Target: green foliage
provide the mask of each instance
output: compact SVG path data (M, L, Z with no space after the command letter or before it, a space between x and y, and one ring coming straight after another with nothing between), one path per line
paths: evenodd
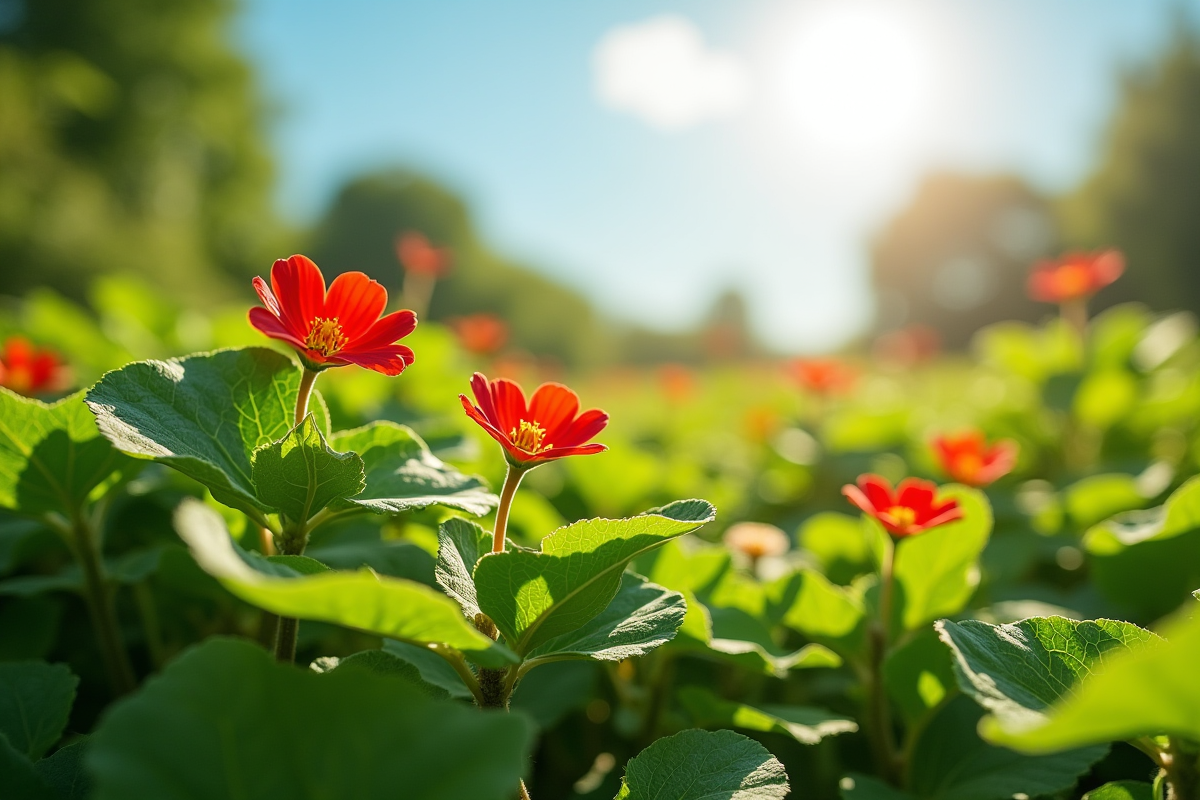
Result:
M21 397L0 387L0 506L31 516L54 514L78 515L90 499L119 477L121 472L131 472L134 463L119 453L100 435L94 419L83 402L82 392L72 395L51 405Z
M617 800L701 800L720 797L729 800L782 800L789 792L788 778L783 766L757 742L730 731L709 732L696 730L688 730L657 741L628 763Z
M452 600L420 583L373 574L369 571L349 572L334 571L294 578L271 577L249 567L235 550L221 517L198 501L186 501L176 514L176 527L199 565L240 599L282 616L336 623L346 627L419 644L439 643L456 649L478 663L497 667L516 660L507 649L480 633L466 621Z
M635 557L672 539L696 529L715 518L715 510L704 501L689 499L625 520L587 520L570 525L544 538L540 551L511 550L486 556L475 567L474 579L481 609L494 621L508 643L520 655L526 655L551 639L582 626L603 611L617 594L625 566Z
M256 449L252 456L252 481L257 498L270 508L276 509L288 519L303 523L333 503L358 495L366 485L363 458L355 452L339 453L329 448L310 414L279 441Z
M1136 781L1119 781L1106 784L1084 795L1083 800L1154 800L1152 784Z
M58 664L52 665L39 662L0 663L0 735L16 751L32 761L37 761L61 738L74 702L78 680L65 665Z
M524 769L532 735L531 725L517 715L484 714L474 709L425 697L403 679L340 667L325 675L274 663L267 653L247 642L214 639L187 652L135 696L116 705L93 736L87 761L96 778L98 800L144 796L222 800L231 796L317 798L329 797L394 798L400 786L404 796L419 800L510 797ZM471 753L471 769L461 769L460 753Z
M677 691L680 702L692 717L694 723L705 727L718 728L739 728L752 731L776 733L791 737L801 744L815 744L825 737L858 731L858 725L852 720L822 709L799 706L766 705L760 708L737 702L724 700L706 689L689 685Z

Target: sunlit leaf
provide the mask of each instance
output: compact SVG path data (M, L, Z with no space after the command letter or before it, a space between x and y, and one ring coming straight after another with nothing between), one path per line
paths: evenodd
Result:
M789 791L787 775L782 765L761 744L731 731L687 730L653 743L627 764L621 790L615 800L708 800L715 797L724 800L783 800Z
M328 447L311 414L280 440L260 447L252 455L252 479L257 499L294 522L305 522L332 503L360 494L365 485L363 459L354 452L339 453Z
M692 717L693 724L714 728L738 728L755 731L777 733L790 737L802 744L815 744L825 737L858 731L858 726L853 720L819 708L773 705L754 706L722 699L707 689L688 685L677 692L680 702Z

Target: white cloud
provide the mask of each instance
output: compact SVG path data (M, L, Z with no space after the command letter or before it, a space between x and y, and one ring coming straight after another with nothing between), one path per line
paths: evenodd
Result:
M596 90L602 102L612 109L631 113L653 126L665 130L680 130L710 119L726 116L738 110L748 94L749 82L746 68L735 54L709 48L696 25L686 18L664 14L636 24L617 27L607 33L596 46L593 57Z

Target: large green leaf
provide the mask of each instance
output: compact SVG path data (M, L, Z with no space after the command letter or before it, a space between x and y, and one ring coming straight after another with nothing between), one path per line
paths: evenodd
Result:
M955 498L963 511L963 518L915 536L903 539L897 544L894 568L895 592L895 611L900 625L906 630L914 630L940 617L956 614L966 605L979 581L979 558L988 540L992 527L992 510L985 496L979 491L955 485L945 488L946 496Z
M783 624L816 641L824 643L846 654L855 654L861 651L865 644L866 614L862 600L853 590L835 585L818 572L806 569L778 581L770 589L773 601L786 610L780 619Z
M1143 649L1159 640L1154 634L1129 623L1111 620L1077 621L1059 617L1036 617L1006 625L993 625L973 620L956 623L943 620L936 623L940 637L951 649L955 658L955 672L960 688L984 707L1013 726L1036 724L1044 718L1044 709L1058 701L1080 681L1098 670L1120 652Z
M383 643L383 651L413 666L424 683L446 692L450 697L469 700L473 697L471 690L463 681L461 677L448 662L427 648L392 639L386 639Z
M101 435L94 418L84 403L82 391L50 405L17 395L0 387L0 506L28 515L56 513L70 517L79 512L95 492L135 466L135 462L115 450Z
M0 663L0 732L16 750L33 761L40 759L62 736L74 701L78 680L65 665L40 662Z
M1083 800L1154 800L1153 785L1145 782L1125 780L1107 783L1083 796Z
M543 540L541 551L513 550L485 555L476 566L474 576L480 608L493 620L517 654L527 654L550 639L579 628L604 610L617 592L625 566L638 555L697 528L715 518L713 506L701 500L680 501L634 518L618 520L595 519L578 522L555 531Z
M771 800L783 800L789 793L788 778L783 766L759 743L731 731L687 730L672 736L657 740L627 764L622 787L615 800Z
M617 661L643 655L673 639L686 615L686 603L682 594L660 587L633 573L627 571L622 577L619 591L604 611L579 628L544 642L526 655L526 660L556 660L568 658L588 658L604 661Z
M758 707L723 699L707 689L689 685L677 692L680 702L692 717L693 724L714 728L739 728L752 731L778 733L792 738L802 744L815 744L825 737L858 731L855 721L822 709L799 706L766 705Z
M332 571L300 577L272 577L250 567L235 550L220 515L196 500L185 501L176 513L176 526L181 537L187 542L197 563L240 599L281 616L329 622L383 636L421 644L443 644L461 651L477 663L497 667L516 661L513 655L469 624L453 601L430 587L411 581L377 575L367 570L355 572Z
M492 536L475 523L454 516L439 525L438 540L439 544L435 572L437 583L452 598L457 601L468 619L474 620L480 612L473 576L474 568L481 557L491 551Z
M1098 524L1087 532L1084 541L1088 551L1096 555L1112 555L1131 546L1147 542L1169 539L1200 528L1200 477L1193 477L1173 492L1164 505L1143 511L1130 511Z
M957 683L950 651L939 639L932 626L912 633L901 643L889 651L883 664L883 678L888 695L899 709L908 726L917 726L955 690Z
M997 715L984 719L980 730L991 741L1029 753L1050 752L1083 745L1164 734L1200 741L1200 685L1196 680L1196 666L1200 661L1200 616L1164 629L1165 642L1153 642L1127 652L1113 654L1106 662L1104 670L1085 679L1069 694L1047 709L1041 719L1011 719Z
M276 663L264 650L244 641L213 639L185 653L133 696L111 708L92 738L87 760L96 781L96 800L152 797L156 800L227 800L231 798L288 798L319 800L327 798L438 800L506 800L514 795L532 744L533 727L518 715L489 714L456 702L431 700L402 680L359 670L333 670L327 675ZM469 754L469 768L464 768L464 754Z
M333 503L359 494L365 486L364 462L358 454L352 452L338 453L329 448L310 414L281 439L258 448L252 455L252 479L257 498L292 521L306 522L317 513Z
M34 764L34 770L41 779L55 794L55 800L86 800L92 796L92 781L84 766L84 757L87 751L88 739L82 739L59 749L52 755L42 759Z
M271 507L257 497L252 478L252 457L255 449L283 438L294 426L296 400L302 371L286 356L263 347L221 351L165 361L137 362L105 375L86 395L101 430L117 448L133 456L155 460L172 467L207 486L219 502L245 510L272 511Z
M38 774L33 762L9 743L4 737L0 737L0 786L4 791L5 800L59 800L50 787Z
M388 421L378 421L357 429L336 434L331 437L331 445L341 451L352 451L361 455L366 471L366 486L362 493L342 501L342 506L358 506L377 513L400 513L436 505L457 509L475 515L485 514L499 502L480 478L463 474L433 456L425 442L408 428Z
M1108 752L1107 746L1095 746L1033 757L988 744L978 737L975 729L984 712L967 697L957 696L939 709L928 725L924 727L913 752L910 765L909 792L921 800L1005 800L1020 794L1030 797L1049 795L1071 788L1080 776Z

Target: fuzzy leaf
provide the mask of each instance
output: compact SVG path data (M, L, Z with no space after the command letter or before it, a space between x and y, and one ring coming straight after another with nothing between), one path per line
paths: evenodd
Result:
M527 654L554 637L578 629L603 611L617 593L625 566L635 557L697 528L714 519L715 509L703 500L680 501L652 512L622 520L594 519L573 523L544 538L541 551L514 550L486 555L476 566L474 576L480 608L493 620L517 654Z
M310 413L303 421L280 440L259 448L252 454L252 478L257 498L266 505L279 511L291 521L306 522L327 506L360 493L365 486L364 461L354 452L337 453L326 444Z
M331 437L331 445L338 450L359 453L365 466L366 485L362 493L341 501L341 506L358 506L377 513L401 513L437 505L460 510L473 515L483 515L498 504L498 499L479 477L465 475L433 456L425 442L408 428L388 421L378 421L357 429L336 434Z
M783 800L790 790L784 766L759 743L731 731L686 730L675 735L657 740L627 764L622 787L615 800Z
M480 558L491 550L492 537L479 525L455 516L439 525L439 543L435 574L438 585L452 598L458 602L467 618L473 620L481 611L478 604L476 589L472 575L475 567Z
M220 516L199 501L184 501L176 514L176 526L181 537L187 542L197 563L241 600L282 616L333 623L374 634L419 644L441 643L461 651L477 663L498 668L516 660L509 651L469 625L454 602L430 587L408 580L380 576L366 570L355 572L332 571L292 578L272 577L251 568L237 553Z
M0 387L0 506L30 516L57 513L70 517L82 509L97 488L116 480L122 472L132 471L136 463L113 448L97 428L96 421L83 401L83 392L77 393L50 405L14 394Z
M547 641L526 655L526 660L540 659L587 658L603 661L618 661L646 654L674 638L686 615L686 604L683 595L660 587L633 573L625 572L616 595L605 610L581 627Z

